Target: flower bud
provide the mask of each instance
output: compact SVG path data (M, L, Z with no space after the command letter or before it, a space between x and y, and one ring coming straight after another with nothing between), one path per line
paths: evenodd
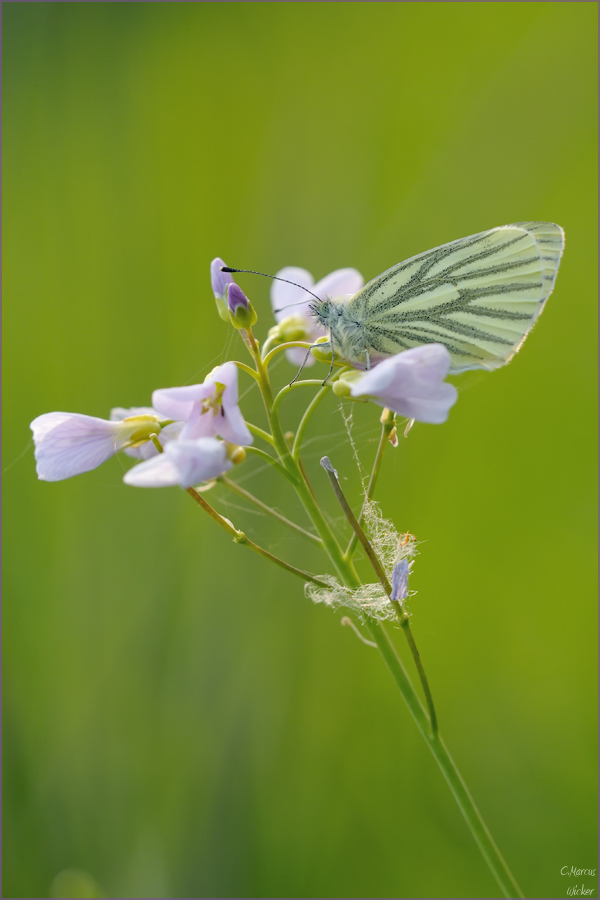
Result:
M235 465L241 464L245 460L246 456L245 448L242 446L226 442L227 459Z
M268 337L270 342L274 345L279 345L285 342L282 339L280 330L278 325L277 325L270 328L268 332Z
M352 392L353 386L359 382L364 375L364 372L354 369L350 369L342 374L332 385L332 389L335 395L340 397L358 401L362 400L362 398L356 398L352 396Z
M286 343L294 341L310 340L310 324L305 317L296 315L290 315L279 322L278 327L278 333L282 342Z
M346 397L350 396L351 392L351 388L346 382L342 380L337 380L332 385L332 390L335 395L339 397Z
M230 320L236 329L249 329L257 320L257 315L252 305L240 287L234 281L226 286L226 295L227 305L230 315Z
M326 336L320 336L315 343L318 345L325 344L327 349L320 350L318 347L313 347L311 351L312 354L318 361L330 363L332 356L331 347L329 340Z
M233 283L232 275L221 271L221 267L226 265L221 258L215 258L211 263L211 284L216 303L218 313L223 320L229 323L230 319L229 312L226 301L226 294L227 286Z

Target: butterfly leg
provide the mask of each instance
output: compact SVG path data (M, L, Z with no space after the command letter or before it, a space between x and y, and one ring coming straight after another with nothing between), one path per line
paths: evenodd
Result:
M371 367L370 359L370 355L369 354L368 349L365 349L366 359L366 370L369 371Z
M319 346L315 344L309 347L306 354L304 359L296 375L289 384L288 387L296 382L304 368L309 357L311 350L313 346Z
M326 386L325 385L331 376L334 367L335 355L332 330L330 330L330 337L329 342L331 346L332 356L330 367L327 375L322 384L322 386Z

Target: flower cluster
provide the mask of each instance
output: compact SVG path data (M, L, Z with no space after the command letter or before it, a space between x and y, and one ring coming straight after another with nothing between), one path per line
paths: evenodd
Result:
M114 408L108 420L75 413L54 412L38 416L32 424L38 478L56 482L93 469L121 450L140 462L123 477L127 484L144 487L179 486L186 488L217 478L246 456L242 448L254 441L238 404L238 368L235 362L227 362L213 370L202 383L153 391L152 407ZM399 415L429 423L443 423L457 397L456 389L445 381L450 365L449 352L440 344L428 344L389 357L365 372L348 365L331 386L337 395L350 399L371 400ZM354 268L338 269L316 283L308 270L287 266L275 276L271 298L277 325L271 329L269 340L285 350L289 361L296 365L305 359L306 349L285 344L303 342L307 348L325 334L310 313L310 296L343 302L362 288L363 276ZM211 282L219 315L247 335L257 318L253 307L219 257L211 263ZM314 365L315 359L309 355L306 365Z
M109 420L73 413L54 412L39 416L31 424L34 439L37 473L40 480L57 481L92 470L121 450L144 461L123 476L127 484L145 487L180 486L186 488L218 477L243 458L242 446L252 444L253 439L238 406L237 366L229 362L214 369L201 384L155 390L152 399L152 408L113 409Z

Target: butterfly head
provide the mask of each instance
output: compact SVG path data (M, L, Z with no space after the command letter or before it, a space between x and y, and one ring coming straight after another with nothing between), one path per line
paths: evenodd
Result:
M309 309L312 315L322 328L329 330L338 320L342 313L342 304L331 299L326 299L322 301L313 302L309 305Z

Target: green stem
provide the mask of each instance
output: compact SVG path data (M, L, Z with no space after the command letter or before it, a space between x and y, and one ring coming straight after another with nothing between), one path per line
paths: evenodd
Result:
M250 540L243 532L236 529L230 521L221 515L211 506L204 499L194 488L186 488L187 492L209 516L239 544L244 545L254 552L267 559L288 572L295 575L304 581L308 581L322 587L329 587L326 583L314 576L289 564Z
M373 637L423 737L442 772L476 842L493 875L506 898L523 898L524 896L503 858L490 833L441 737L430 733L427 715L415 692L401 660L383 625L371 619L369 625Z
M257 426L253 425L252 423L246 422L246 424L249 430L254 436L258 437L267 442L272 446L274 446L274 440L272 435Z
M277 413L273 410L274 400L266 365L261 359L258 345L250 329L248 335L251 350L255 362L257 378L261 392L273 439L273 445L278 453L281 463L294 478L298 475L291 459L290 451L285 439Z
M261 352L261 358L264 360L273 346L277 346L276 342L280 339L276 337L267 337L267 338L262 347Z
M240 370L245 372L245 373L250 375L254 380L258 381L257 372L247 365L243 363L238 361L234 361L234 363Z
M284 435L275 406L267 369L267 360L281 348L276 348L268 354L263 362L260 356L258 346L250 329L248 335L257 371L259 383L275 446L279 456L281 469L286 469L286 476L294 486L328 553L339 575L343 578L351 578L356 586L359 582L353 567L344 560L343 553L335 537L310 491L304 479L297 461L293 458ZM264 454L272 464L277 463L268 454ZM256 453L256 448L249 447L245 449Z
M313 344L306 341L296 341L292 342L288 342L277 346L264 355L262 362L266 368L272 360L279 352L296 347L307 349L311 348Z
M326 521L306 482L302 479L295 487L306 510L317 530L337 571L339 576L351 586L356 587L361 583L351 562L345 560L341 548Z
M236 483L225 476L220 476L222 477L218 480L230 490L252 503L265 512L269 514L311 542L323 548L323 542L319 537L307 531L272 508Z
M397 601L391 601L397 613L403 631L413 657L425 696L430 718L432 735L435 736L438 734L438 722L433 700L428 681L410 626L409 617L401 604Z
M363 503L358 519L359 524L362 524L367 504L372 498L385 452L390 436L395 424L395 415L392 411L388 410L388 416L383 420L381 433L377 451ZM354 532L345 551L345 558L351 559L358 543L358 534Z
M323 387L315 396L307 408L299 424L294 441L292 452L293 459L297 461L300 454L305 433L309 423L315 411L327 394L330 389L328 385Z
M303 386L322 386L322 380L312 379L303 379L305 380L296 381L282 388L277 395L274 400L272 409L273 413L277 412L282 400L290 393L296 389Z
M272 457L271 455L260 449L252 446L245 446L244 448L246 452L256 456L268 462L272 466L296 488L298 484L297 479L277 460Z

